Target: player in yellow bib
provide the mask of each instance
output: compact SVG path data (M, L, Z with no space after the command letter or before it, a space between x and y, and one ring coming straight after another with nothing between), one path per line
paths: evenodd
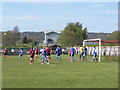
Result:
M84 61L84 49L82 45L80 45L80 59L83 59Z

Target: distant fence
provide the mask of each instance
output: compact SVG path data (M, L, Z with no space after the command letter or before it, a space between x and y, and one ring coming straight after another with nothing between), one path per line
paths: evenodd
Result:
M12 48L6 48L8 49L8 55L19 55L19 50L22 48L14 48L13 47L14 51L15 52L11 52L11 50ZM25 55L29 54L27 52L31 49L29 48L23 48L23 54ZM3 54L3 49L1 47L0 52L0 54Z

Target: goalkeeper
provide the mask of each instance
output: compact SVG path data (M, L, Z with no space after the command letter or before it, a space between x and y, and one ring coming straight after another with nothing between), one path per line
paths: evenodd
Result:
M93 61L98 61L96 49L95 45L94 47L93 51L94 49L93 54Z
M80 45L80 59L84 60L84 49L82 45Z

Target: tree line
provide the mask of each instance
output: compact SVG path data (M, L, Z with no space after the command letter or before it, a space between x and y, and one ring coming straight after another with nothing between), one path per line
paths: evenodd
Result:
M68 23L60 35L59 39L58 37L58 41L57 43L62 45L63 46L68 46L77 45L81 45L84 39L87 39L87 34L88 32L87 27L83 28L82 23L77 22L75 23ZM11 30L4 32L2 32L2 45L5 46L9 46L24 45L33 46L38 44L39 41L35 40L34 37L30 37L32 38L24 36L25 37L21 38L21 33L19 32L19 28L16 26L13 30L9 31ZM114 31L113 31L107 39L110 40L118 40L118 36L120 33L120 31L116 31L118 30ZM95 38L99 38L104 39L104 33L99 33L97 37Z

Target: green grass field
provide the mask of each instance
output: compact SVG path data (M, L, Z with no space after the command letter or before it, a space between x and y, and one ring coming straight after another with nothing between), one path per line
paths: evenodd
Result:
M52 60L50 64L44 64L44 65L39 61L35 60L34 64L29 65L29 56L25 55L27 56L24 55L21 60L18 60L18 56L8 56L8 58L2 60L2 88L118 88L118 66L117 62L106 61L100 62L93 62L91 61L92 57L90 55L88 58L89 61L79 61L79 56L77 55L75 55L75 62L70 62L67 54L62 56L62 60L56 61L55 55L52 55ZM40 55L39 58L41 58Z

